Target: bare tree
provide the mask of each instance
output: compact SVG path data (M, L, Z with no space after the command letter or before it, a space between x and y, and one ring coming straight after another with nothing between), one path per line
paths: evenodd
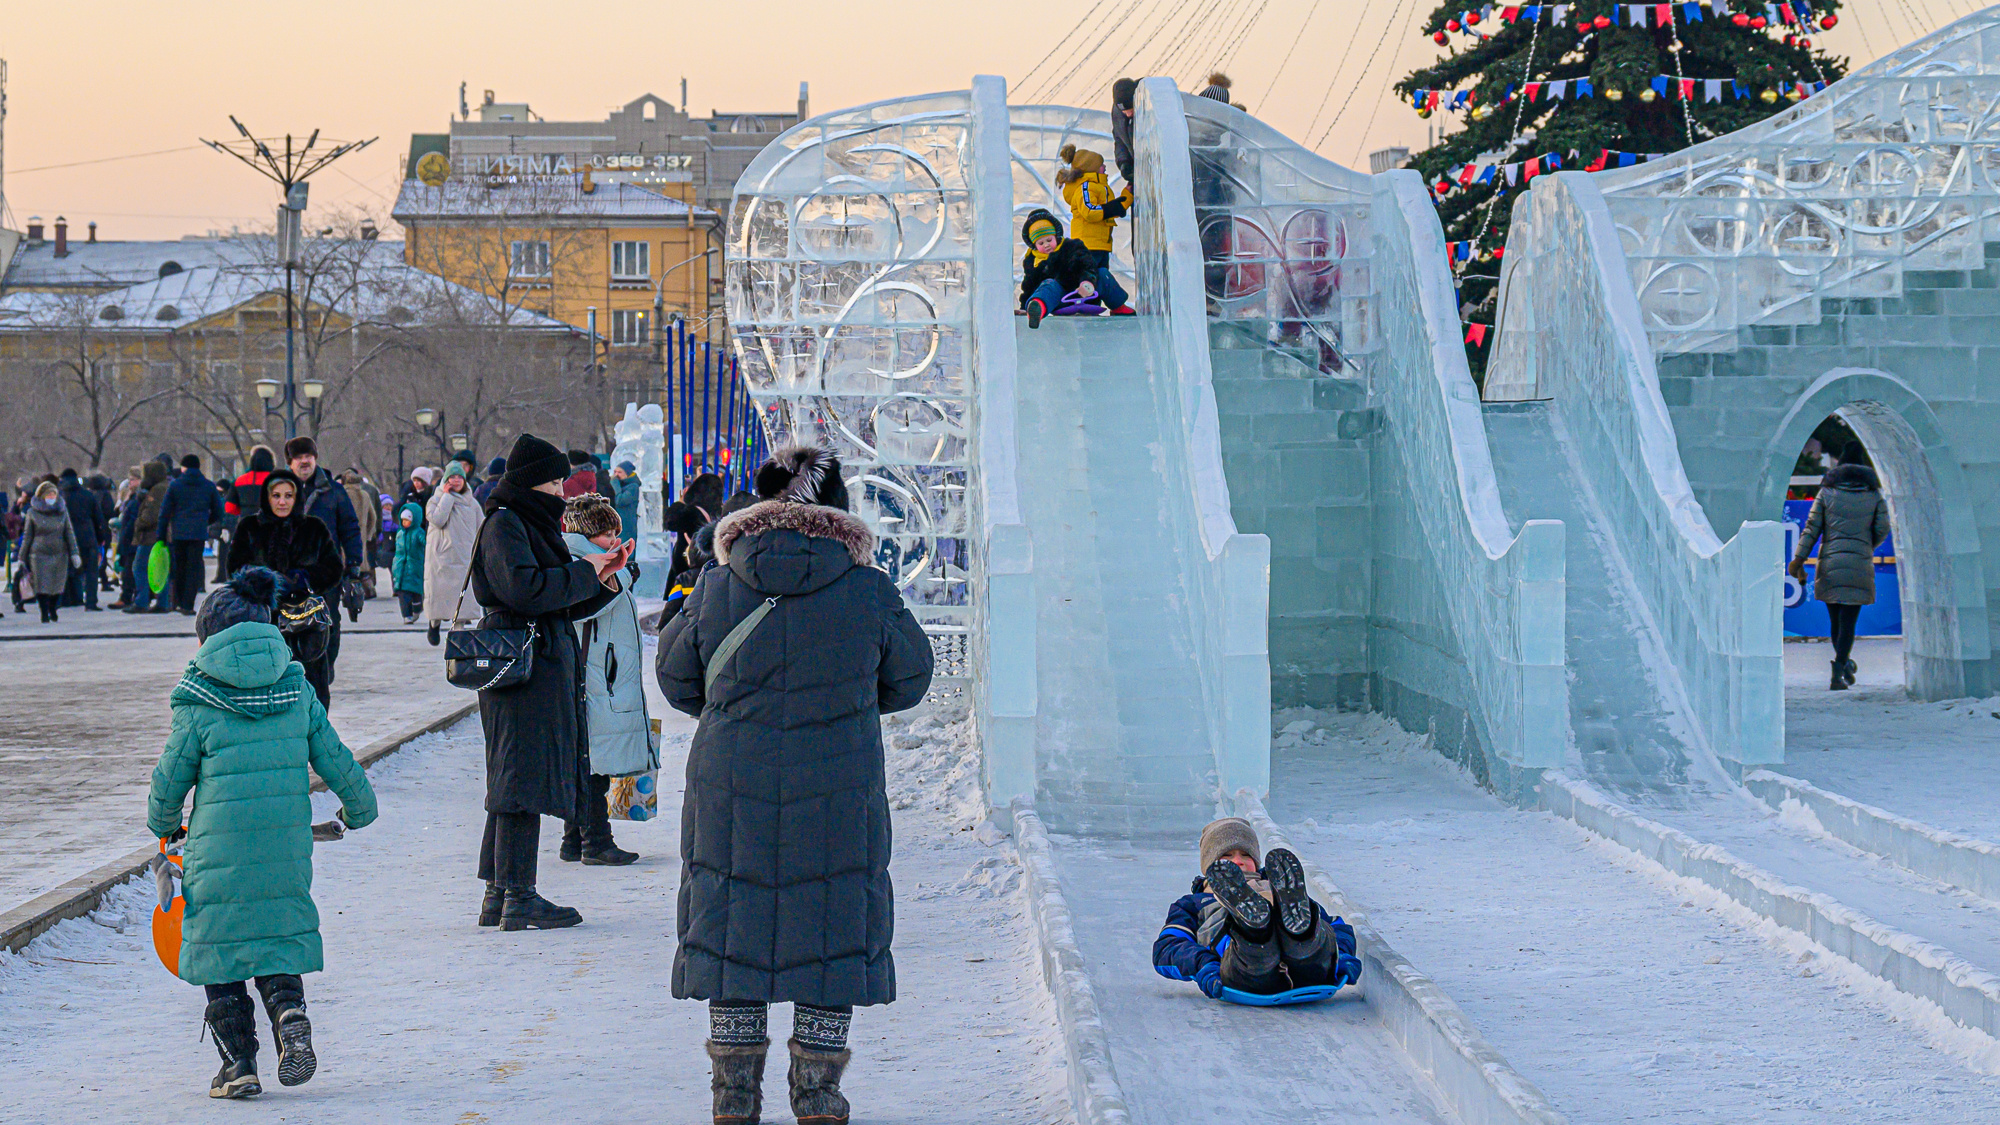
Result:
M136 348L114 328L125 314L111 294L82 291L38 295L32 317L40 331L26 348L28 372L38 368L54 383L53 413L43 415L43 443L75 451L94 472L104 464L106 451L116 436L152 405L177 393L171 380L156 380L142 341Z

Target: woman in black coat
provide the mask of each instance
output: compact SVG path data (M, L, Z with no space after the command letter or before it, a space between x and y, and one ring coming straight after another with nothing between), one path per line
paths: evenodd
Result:
M228 543L227 569L231 576L248 566L268 567L286 580L281 602L290 606L313 594L332 600L345 572L342 557L331 532L321 519L306 514L300 500L302 491L300 479L288 470L277 470L264 479L256 512L242 517ZM286 634L286 640L324 708L330 705L330 672L327 656L328 629Z
M847 508L838 462L823 449L791 447L758 471L758 494L774 498L721 519L713 537L718 564L704 573L660 638L656 672L670 704L701 719L687 763L673 996L710 1000L715 1118L754 1119L765 1056L768 1003L796 1004L790 1082L793 1113L802 1120L847 1120L849 1106L839 1090L852 1007L893 1002L891 836L879 715L914 707L928 691L933 666L930 643L887 574L872 564L873 535ZM718 649L735 628L768 600L773 607L704 684Z
M487 885L478 923L510 930L573 926L582 920L579 911L547 902L535 890L541 815L580 820L588 765L581 654L572 620L590 617L617 595L606 579L624 566L633 545L628 539L614 552L573 558L561 535L564 502L559 486L570 470L567 457L549 442L522 433L507 458L509 468L488 499L468 578L473 595L486 612L482 628L535 629L531 677L515 687L480 692L479 707L486 744L488 817L480 853L479 876Z

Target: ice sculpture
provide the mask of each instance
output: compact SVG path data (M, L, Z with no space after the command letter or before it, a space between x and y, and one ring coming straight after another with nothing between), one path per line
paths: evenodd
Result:
M659 403L647 403L639 408L639 457L637 461L641 486L639 515L642 555L651 558L663 558L668 554L667 539L664 528L664 499L665 441L664 411Z

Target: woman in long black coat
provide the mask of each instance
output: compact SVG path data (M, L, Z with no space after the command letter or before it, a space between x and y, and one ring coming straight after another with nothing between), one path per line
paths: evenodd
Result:
M573 558L561 535L564 502L559 485L570 469L567 457L551 443L522 433L507 458L509 468L488 499L469 574L471 592L485 611L482 628L535 629L531 676L516 687L480 692L480 713L486 744L488 817L480 853L479 876L487 885L478 923L510 929L571 927L582 920L579 911L550 903L535 892L540 816L582 820L580 801L588 769L581 652L571 620L590 617L617 595L604 581L629 559L631 541L609 553Z
M887 800L879 715L914 707L928 691L932 670L931 645L886 573L872 565L873 535L847 508L838 462L822 449L792 447L758 471L758 494L774 498L721 519L713 536L718 564L704 573L660 638L656 672L670 704L701 719L687 765L673 996L710 1000L715 1117L754 1120L766 1049L766 1011L772 1001L796 1004L790 1082L792 1109L801 1120L847 1120L848 1106L839 1089L851 1008L895 1000L890 818ZM768 599L773 607L704 687L710 664L733 629Z
M262 484L258 511L242 517L228 543L226 568L231 575L248 566L268 567L286 580L281 602L291 605L314 593L333 602L344 573L342 557L331 532L320 518L306 514L299 499L303 491L299 478L287 469L270 472ZM286 640L324 708L330 705L330 675L326 629L286 635Z

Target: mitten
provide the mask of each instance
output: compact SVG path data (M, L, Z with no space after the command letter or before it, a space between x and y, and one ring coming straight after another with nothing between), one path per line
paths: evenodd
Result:
M1195 973L1195 980L1205 995L1211 998L1220 998L1222 991L1219 961L1210 961L1203 964Z
M1355 984L1359 982L1362 972L1362 965L1358 958L1349 954L1343 954L1338 957L1333 977L1333 983L1337 987Z

